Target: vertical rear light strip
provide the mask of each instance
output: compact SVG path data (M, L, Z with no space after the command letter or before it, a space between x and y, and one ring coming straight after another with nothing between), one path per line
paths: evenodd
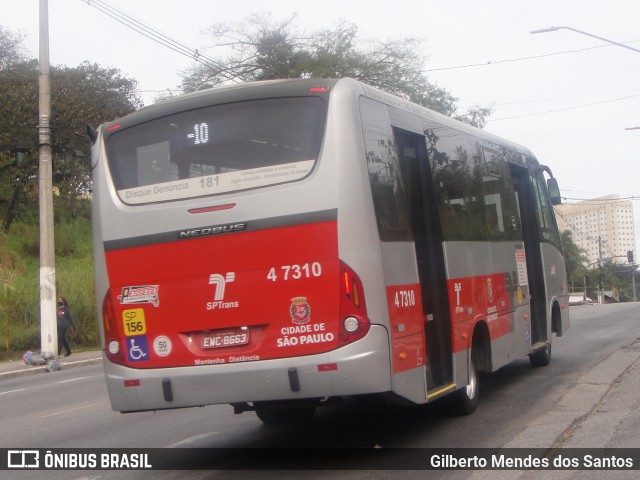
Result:
M103 307L102 311L103 315L103 326L105 334L111 331L114 325L115 315L113 305L110 294L110 290L108 290L104 298L103 303Z
M368 333L371 324L368 318L362 283L357 274L348 266L341 262L341 281L340 324L338 339L339 346L344 346L362 338Z
M118 326L115 316L115 310L109 288L103 300L102 309L105 349L105 352L111 362L124 365L126 363L124 354L125 346L123 343L119 333Z

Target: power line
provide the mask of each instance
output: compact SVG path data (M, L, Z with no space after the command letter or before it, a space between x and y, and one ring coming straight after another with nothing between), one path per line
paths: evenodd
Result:
M635 201L640 200L640 195L630 195L630 196L613 199L586 199L566 197L561 197L566 200L578 201L585 205L601 205L622 203L628 201Z
M460 106L461 109L476 107L497 107L527 104L536 104L548 102L567 101L565 100L581 99L587 97L599 97L632 93L634 94L639 93L637 89L623 91L598 93L586 95L557 97L536 99L519 100L497 103L493 102L489 104L479 105L475 104L471 105ZM628 128L631 129L637 129L635 128Z
M116 8L102 0L80 0L95 8L113 19L153 41L160 44L201 64L214 69L222 76L229 80L237 82L237 79L225 72L226 67L222 64L194 49L148 25L123 11Z
M555 52L526 57L522 57L510 59L506 59L494 61L490 60L486 62L444 67L429 69L424 71L429 72L442 71L468 68L488 66L505 63L510 63L537 59L573 53L578 53L595 49L610 47L615 45L600 45L597 46L574 50L568 50L559 52ZM620 42L623 43L632 43L640 41L640 40L632 40L634 41Z
M640 93L635 95L625 96L603 101L586 104L579 105L557 109L540 112L531 113L512 116L492 119L491 118L487 119L487 122L491 122L505 120L521 118L552 113L555 113L593 106L634 98L640 97Z
M592 199L594 195L598 195L599 197L603 197L609 195L610 195L610 193L598 192L580 190L566 189L564 188L560 190L564 192L580 193L587 194L591 196L590 200L591 199ZM633 194L629 195L625 195L628 196L633 196Z

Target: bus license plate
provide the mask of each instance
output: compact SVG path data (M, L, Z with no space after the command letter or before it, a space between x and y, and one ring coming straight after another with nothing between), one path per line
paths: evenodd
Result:
M209 349L221 348L245 345L249 343L249 331L237 330L232 331L227 331L206 335L203 338L203 349Z

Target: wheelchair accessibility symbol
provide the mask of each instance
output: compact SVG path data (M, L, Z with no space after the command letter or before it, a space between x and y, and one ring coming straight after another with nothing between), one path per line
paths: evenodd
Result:
M135 336L133 337L129 337L126 339L128 359L130 362L134 362L145 361L149 360L149 353L147 340L147 336Z

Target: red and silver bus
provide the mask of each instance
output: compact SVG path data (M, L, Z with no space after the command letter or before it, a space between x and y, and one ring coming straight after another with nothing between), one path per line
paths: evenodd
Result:
M263 82L201 91L150 106L93 130L95 272L106 381L112 407L115 411L132 412L229 403L237 413L254 410L265 423L305 418L330 399L376 394L391 400L421 405L444 396L462 413L471 413L478 403L479 372L491 372L526 354L536 366L550 362L552 335L560 336L568 327L568 292L563 255L553 209L560 193L551 172L525 148L350 79L332 80L307 79Z

